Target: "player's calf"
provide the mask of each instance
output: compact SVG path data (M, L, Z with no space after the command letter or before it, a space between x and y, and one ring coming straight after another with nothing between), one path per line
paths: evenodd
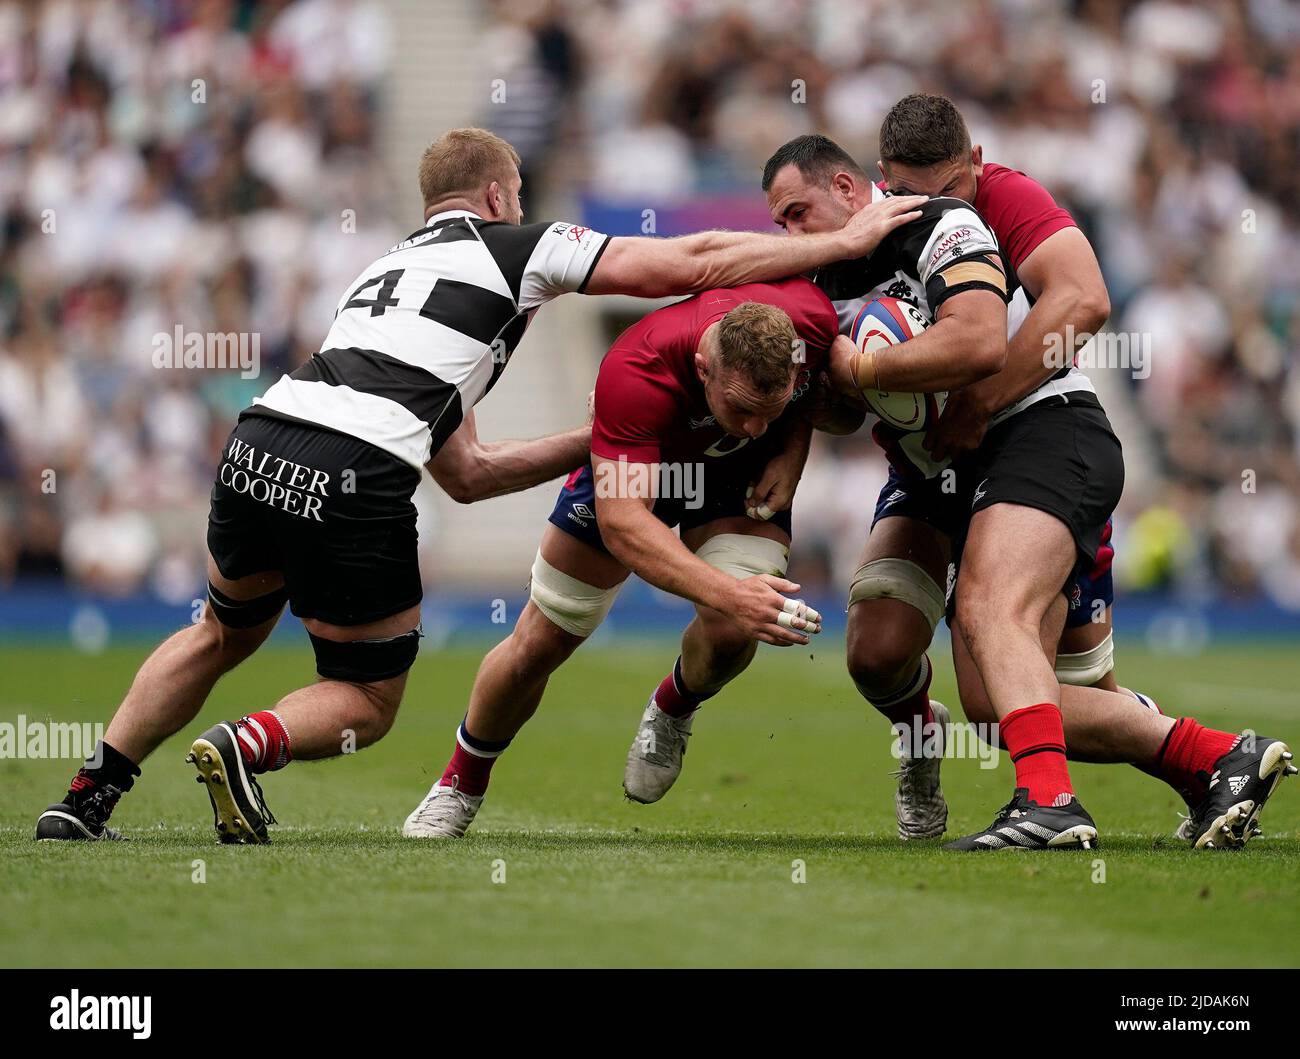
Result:
M863 697L888 720L900 743L900 764L895 801L898 834L903 840L931 838L944 834L948 809L940 786L940 772L949 718L946 708L928 698L932 670L926 651L944 607L943 593L929 575L916 563L898 558L879 558L863 564L855 575L849 594L850 615L846 658L851 677ZM939 740L926 738L938 732Z

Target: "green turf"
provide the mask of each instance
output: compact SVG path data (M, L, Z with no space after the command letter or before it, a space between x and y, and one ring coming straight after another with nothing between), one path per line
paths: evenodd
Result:
M765 649L750 671L700 714L683 779L659 806L634 806L620 797L621 765L645 697L672 659L672 648L583 651L555 677L541 711L501 762L475 831L460 843L414 843L398 837L400 822L441 770L480 652L423 654L395 730L377 747L333 762L293 766L266 782L268 799L283 824L269 847L220 847L212 840L206 799L181 760L190 737L212 722L265 704L311 675L307 651L270 648L220 685L198 721L154 756L114 819L134 840L129 844L35 844L30 829L40 808L61 795L74 762L0 760L0 964L21 966L246 965L851 965L922 966L1118 965L1122 966L1295 965L1300 911L1300 782L1285 785L1264 819L1266 835L1238 854L1194 854L1169 838L1180 803L1166 787L1125 767L1078 766L1075 785L1103 831L1100 853L959 856L893 839L891 766L884 726L851 691L832 643L810 655ZM1293 648L1222 649L1197 658L1161 659L1124 646L1120 676L1175 709L1225 727L1251 726L1300 746ZM52 647L0 648L0 721L51 714L60 720L106 720L144 651L124 648L90 658ZM944 765L952 834L984 825L1007 796L1011 771L961 759ZM950 672L940 669L935 694L955 703ZM794 861L806 864L806 883L792 882ZM203 861L207 882L194 883L195 860Z

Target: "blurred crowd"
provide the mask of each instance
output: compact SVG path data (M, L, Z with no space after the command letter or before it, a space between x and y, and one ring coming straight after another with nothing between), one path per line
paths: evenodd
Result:
M0 265L0 586L21 577L61 577L74 585L116 593L148 585L166 595L189 598L204 566L203 524L215 455L237 412L283 370L317 349L342 288L373 256L373 249L405 234L390 226L376 152L378 89L387 71L390 26L381 5L353 0L247 3L225 0L50 0L38 3L0 2L0 209L4 218ZM257 336L260 373L158 367L157 342L183 320L186 333Z
M760 168L774 146L803 131L825 130L870 166L880 119L908 91L940 91L957 101L986 157L1030 172L1071 209L1094 241L1112 291L1112 328L1150 342L1149 377L1118 367L1092 369L1127 445L1131 483L1117 521L1121 578L1130 586L1267 596L1300 609L1300 3L1281 0L501 0L483 5L485 69L506 74L511 92L473 117L512 139L523 157L530 209L575 193L661 203L702 194L757 196ZM192 592L213 457L238 408L318 345L342 288L380 247L403 236L377 154L394 16L379 0L0 0L0 583L43 575L106 591ZM842 580L870 516L862 495L884 477L878 455L862 438L818 446L803 492L820 517L799 520L808 580ZM180 319L193 331L259 335L261 374L157 369L151 346Z

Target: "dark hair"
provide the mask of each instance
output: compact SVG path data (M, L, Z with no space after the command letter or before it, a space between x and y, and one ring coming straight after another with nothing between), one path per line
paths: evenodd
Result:
M879 150L882 161L920 167L927 166L961 157L971 150L971 141L965 122L955 105L944 96L919 93L905 96L892 107L882 122L879 139Z
M865 178L867 174L857 162L841 147L828 137L820 134L807 134L795 138L782 145L769 159L764 168L762 179L762 191L768 191L777 173L789 164L795 165L804 177L828 183L835 172L847 171Z

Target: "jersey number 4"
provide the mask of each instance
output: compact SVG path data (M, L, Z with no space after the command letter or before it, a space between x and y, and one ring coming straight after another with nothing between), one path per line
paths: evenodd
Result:
M404 269L390 271L367 280L357 287L344 305L342 309L369 308L371 318L383 315L387 309L398 306L399 301L393 292L404 273ZM435 283L420 310L419 315L434 320L442 321L443 314L438 311L438 291L439 283ZM362 293L374 287L378 287L373 298L361 297Z

